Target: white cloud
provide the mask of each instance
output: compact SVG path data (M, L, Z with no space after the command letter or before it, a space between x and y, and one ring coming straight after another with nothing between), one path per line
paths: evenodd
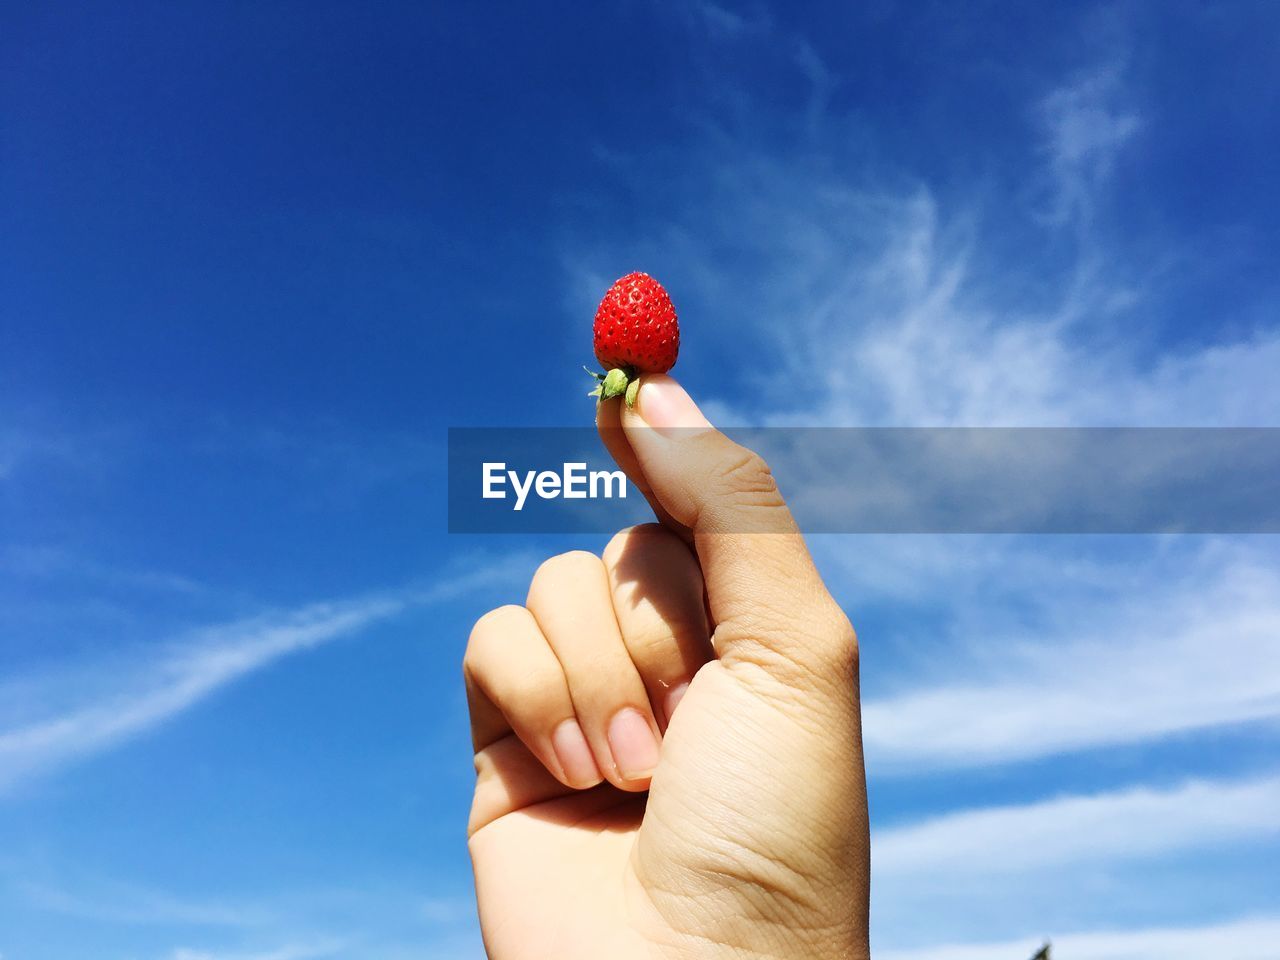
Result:
M107 689L98 681L88 695L78 693L86 672L82 663L67 673L63 690L56 679L40 683L41 701L62 704L60 712L0 729L0 791L26 778L108 748L167 721L224 686L287 655L310 649L397 615L412 607L446 601L472 589L509 579L529 565L518 557L439 580L428 588L415 588L340 602L318 603L201 630L167 647L162 655L141 656L127 665L112 664ZM40 703L26 705L26 711L39 710ZM21 690L21 680L14 679L11 688Z
M652 177L663 200L614 248L593 232L564 253L576 312L589 309L618 264L645 264L663 274L685 316L696 317L686 341L749 350L756 364L736 364L733 377L704 377L719 393L699 395L716 417L739 423L850 425L1280 426L1280 398L1271 373L1280 366L1280 331L1206 320L1204 328L1236 329L1216 342L1174 346L1160 344L1176 282L1177 242L1151 241L1138 258L1096 228L1089 213L1105 202L1109 175L1133 142L1141 122L1118 64L1106 64L1061 85L1032 105L1025 143L1041 163L1022 173L1020 183L998 189L944 190L902 171L884 175L857 116L835 115L821 93L841 83L839 74L798 54L797 79L808 75L817 105L803 118L755 110L748 130L706 121L699 137L666 155L650 149L636 159L609 150L609 173L641 192ZM1029 195L1047 183L1055 218L1070 218L1077 228L1067 243L1037 215L1043 199L1019 208L1009 193ZM1027 251L995 253L990 238L1020 237ZM1210 275L1213 260L1197 252L1198 274Z
M265 958L331 956L345 960L363 960L367 957L455 960L462 957L483 957L469 877L457 877L454 888L438 888L430 894L389 881L382 871L354 877L346 870L338 882L286 888L273 884L224 896L216 883L206 891L192 891L187 877L179 893L165 887L85 871L78 862L52 872L46 858L9 860L0 855L0 898L13 894L9 903L25 915L54 914L72 931L85 924L99 929L103 924L148 927L147 936L180 943L165 959L261 960Z
M22 418L11 410L5 410L7 425L0 429L0 482L15 479L25 470L36 464L81 465L95 463L99 456L103 437L99 435L74 436L51 428L42 423L18 429L11 423Z
M1118 154L1140 128L1140 119L1135 110L1124 103L1124 89L1117 64L1109 64L1083 74L1048 94L1040 103L1037 111L1044 130L1047 165L1053 180L1053 196L1049 217L1058 223L1089 217L1098 191L1111 173Z
M472 920L475 912L475 905L473 899L456 897L430 897L421 902L421 913L424 919L435 925L450 925Z
M879 948L876 956L915 957L913 949L1021 933L1054 934L1054 958L1109 956L1102 948L1156 951L1166 940L1138 931L1115 941L1056 936L1073 928L1144 923L1194 923L1214 920L1226 910L1236 913L1275 908L1264 882L1280 843L1280 777L1273 771L1247 779L1221 780L1192 779L1170 786L1131 785L1111 791L1054 795L1023 804L999 803L931 815L923 819L872 831L873 938ZM978 957L980 947L940 948L940 957ZM1028 960L1034 949L1006 953L1006 943L986 956ZM1236 956L1228 952L1208 950L1196 956ZM919 957L934 957L935 951L920 949ZM1140 952L1134 956L1159 956L1156 952Z
M712 39L718 41L737 41L748 35L758 35L770 29L771 23L767 9L758 5L748 9L741 5L735 9L707 0L696 0L690 3L678 5L673 9L688 25L701 29Z
M1280 424L1280 397L1269 374L1280 364L1280 334L1262 331L1237 340L1146 357L1142 341L1116 333L1099 336L1097 330L1150 327L1143 284L1127 277L1091 239L1056 284L1037 278L1035 297L1010 297L1010 280L1026 281L1015 264L1006 268L985 262L962 211L949 227L933 193L921 186L913 194L883 198L877 209L861 210L862 204L829 198L830 218L838 223L854 217L879 228L878 254L864 256L813 210L809 246L828 246L829 269L777 280L789 294L775 314L783 351L795 361L770 376L759 393L784 400L768 423L1006 426L1260 426ZM849 250L844 264L835 257L842 244Z
M1166 791L1141 788L1084 796L1065 796L1025 805L1007 805L950 813L914 824L878 832L873 836L874 876L935 882L946 874L969 881L996 875L1036 876L1040 870L1078 863L1113 864L1122 860L1209 848L1280 833L1280 776L1236 782L1192 781Z
M69 578L75 580L95 582L111 587L188 595L203 593L206 589L204 585L182 575L156 570L123 568L102 563L92 558L58 547L45 545L35 546L10 544L0 547L0 570L17 577L39 579Z
M10 884L32 908L75 918L131 925L153 925L178 924L196 927L221 927L236 928L256 925L265 922L268 917L259 904L230 904L221 902L192 900L134 884L96 882L86 891L73 891L46 882L27 879L13 879Z
M1053 565L1062 559L1047 556L1020 571L1017 553L1003 555L1006 584L998 585L1002 560L995 556L983 582L989 584L984 611L1010 602L1023 608L1018 618L1004 624L990 616L963 615L930 653L946 652L946 678L918 670L911 688L864 703L864 733L869 761L880 774L1001 763L1066 751L1137 742L1180 732L1280 716L1280 677L1273 668L1280 649L1280 568L1269 554L1228 542L1211 542L1198 550L1176 549L1164 558L1148 556L1141 565L1121 556L1106 561ZM953 552L952 585L972 574L960 552ZM865 550L853 550L846 566L856 563ZM928 580L941 595L948 585Z
M1143 929L1076 933L1053 938L1053 960L1204 960L1209 957L1224 960L1274 960L1280 940L1280 919L1264 916L1199 927L1163 927ZM876 953L878 960L1026 960L1043 944L1043 938L1027 937L1000 942L948 945L915 950L881 950Z
M79 704L72 710L25 726L0 731L0 788L4 788L31 774L105 748L159 724L186 709L224 685L284 655L319 645L402 611L406 603L400 598L376 598L340 604L317 604L279 616L261 617L208 630L178 646L157 664L137 664L137 673L127 678L125 691Z
M746 22L743 17L725 8L707 0L692 4L693 9L701 19L710 34L715 37L723 39L728 39L736 37L743 33L747 26Z

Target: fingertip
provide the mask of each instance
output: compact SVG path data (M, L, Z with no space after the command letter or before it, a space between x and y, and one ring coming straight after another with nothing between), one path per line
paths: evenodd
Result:
M600 783L603 779L586 738L576 718L569 718L562 721L552 733L552 747L563 773L562 782L573 789L587 789Z
M685 695L690 685L688 681L676 685L668 690L664 698L663 709L666 726L669 727L676 708Z
M646 374L641 376L635 407L623 407L619 413L623 427L647 426L665 434L669 431L707 429L713 427L692 398L674 378L666 374Z
M623 405L622 401L618 397L597 402L595 414L595 421L598 429L602 432L613 429L620 429L620 411Z
M650 780L660 758L660 747L656 722L634 707L624 707L611 718L607 731L607 740L620 786L625 789L642 789Z

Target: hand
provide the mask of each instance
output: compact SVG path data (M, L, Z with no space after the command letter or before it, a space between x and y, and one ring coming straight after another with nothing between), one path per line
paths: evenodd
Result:
M619 532L602 555L573 552L548 559L533 577L526 604L493 610L475 625L464 662L478 776L469 829L482 932L492 960L606 960L638 958L862 958L868 956L868 836L858 699L856 638L848 620L824 588L766 465L713 429L678 383L666 376L645 376L635 410L611 400L599 407L598 424L606 445L664 522Z

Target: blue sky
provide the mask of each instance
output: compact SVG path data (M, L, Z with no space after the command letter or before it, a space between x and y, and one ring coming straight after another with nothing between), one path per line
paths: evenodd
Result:
M518 597L540 556L603 538L447 536L443 484L446 427L584 424L589 317L607 282L635 268L662 278L683 317L682 380L726 424L1280 425L1280 197L1273 162L1280 131L1279 10L1268 4L860 4L856 5L595 4L587 13L518 4L5 4L0 10L0 956L7 960L278 960L479 956L463 835L471 774L458 663L471 621L488 607ZM1280 547L1270 537L818 537L814 538L819 563L860 629L875 848L874 939L888 960L1018 959L1052 935L1064 960L1274 956L1279 930Z

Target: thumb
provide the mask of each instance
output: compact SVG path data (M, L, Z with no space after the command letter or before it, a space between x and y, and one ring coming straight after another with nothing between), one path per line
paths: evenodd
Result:
M716 625L715 646L726 667L748 662L793 685L847 687L856 654L856 639L848 620L826 590L767 464L758 455L734 442L713 427L677 381L667 375L646 375L642 379L634 409L619 404L620 425L635 459L629 466L659 512L690 531L706 583L709 609Z

